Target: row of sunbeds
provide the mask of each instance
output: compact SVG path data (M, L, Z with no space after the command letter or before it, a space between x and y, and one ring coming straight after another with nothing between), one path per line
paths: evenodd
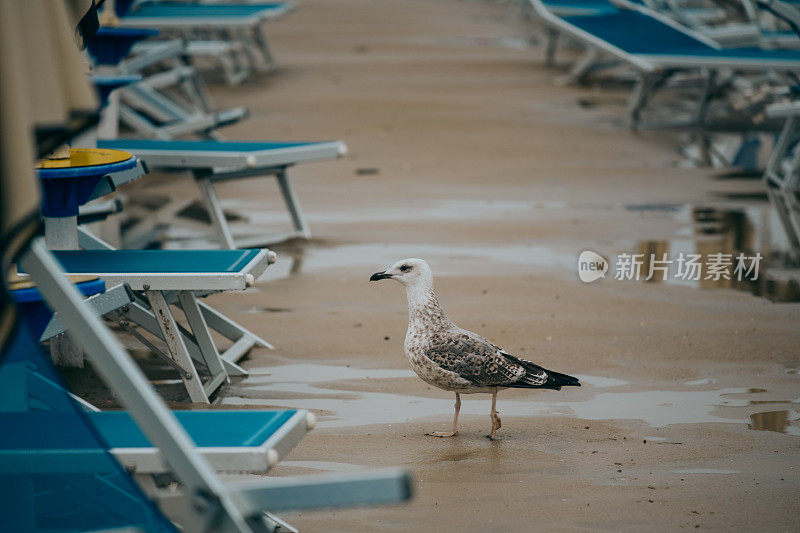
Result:
M248 374L238 362L252 347L272 345L201 300L218 291L245 290L278 258L267 248L246 248L230 227L215 191L215 182L240 179L275 178L291 216L293 232L261 238L260 245L290 237L308 238L311 234L287 175L288 168L301 162L340 157L346 149L341 142L225 141L216 129L247 117L246 109L213 110L193 58L215 57L230 83L240 83L254 72L266 72L275 66L263 32L263 23L290 9L289 3L116 2L106 2L116 21L84 38L95 66L95 82L105 104L98 127L73 140L69 154L40 163L44 233L17 257L17 273L11 293L24 323L0 361L0 429L9 438L0 439L0 501L8 530L81 530L132 527L148 531L293 531L274 511L388 503L409 499L411 490L409 474L401 470L300 478L275 478L224 485L216 472L266 473L316 424L313 414L302 410L170 411L105 322L111 322L173 368L191 402L209 403L230 377ZM133 200L104 202L102 197L154 171L191 173L205 204L220 250L134 249L158 242L187 205L185 199L172 198L143 213L118 236L125 249L116 249L84 224L101 222L136 204ZM80 367L84 355L126 411L104 411L71 393L38 343L49 341L54 360Z
M527 0L533 15L547 27L547 62L553 64L559 38L577 44L584 50L563 81L573 82L587 76L612 69L636 80L628 105L631 128L637 129L643 126L681 128L695 133L700 150L700 161L708 163L716 159L732 166L756 166L753 143L749 141L751 132L764 132L778 136L764 178L770 201L778 213L793 254L800 255L800 183L797 178L800 162L796 156L798 129L797 84L800 79L800 10L796 5L778 0L746 0L721 4L692 4L676 0L660 3L653 0ZM672 85L680 93L676 105L663 110L669 119L644 121L644 115L656 95ZM712 132L734 133L743 136L738 149L724 157L713 149ZM715 26L706 15L716 9L720 19ZM740 19L725 15L734 3Z

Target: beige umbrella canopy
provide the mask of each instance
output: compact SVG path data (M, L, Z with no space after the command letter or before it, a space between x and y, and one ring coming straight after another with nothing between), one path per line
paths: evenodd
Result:
M34 160L56 148L72 136L96 122L98 105L87 76L88 64L79 52L75 28L85 15L93 16L94 6L92 0L36 0L16 1L0 0L0 248L3 284L12 260L31 238L38 225L39 190L33 170ZM4 341L13 325L13 307L2 297L3 307L0 311L0 345Z

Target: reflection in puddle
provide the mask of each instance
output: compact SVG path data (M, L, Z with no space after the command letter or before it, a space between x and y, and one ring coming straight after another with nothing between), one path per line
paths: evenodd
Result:
M750 415L750 422L748 425L750 429L757 430L775 431L792 435L800 436L800 427L792 424L800 419L800 412L788 410L780 410L778 411L771 411L755 413Z
M770 207L749 205L735 209L683 206L677 210L672 205L668 211L675 220L685 224L684 229L677 231L681 238L666 240L650 240L640 241L635 248L627 253L643 254L643 262L638 267L638 278L650 283L663 283L701 289L730 288L746 291L778 301L800 301L800 273L791 269L796 266L784 250L789 249L777 215ZM759 252L764 259L760 262L758 275L740 275L735 272L736 263L735 258L741 253L750 258ZM681 276L677 271L677 258L691 255L701 256L698 261L702 266L698 276ZM709 266L716 254L730 254L732 261L722 268L725 274L719 275L710 272ZM672 262L665 280L658 270L650 277L652 258L659 259L665 257Z
M240 311L245 314L252 314L275 313L282 313L289 312L292 310L288 308L275 307L259 306L251 306Z
M336 387L335 383L348 380L380 380L416 378L411 369L366 369L327 365L300 364L252 369L250 377L230 387L230 396L220 400L223 405L262 405L267 402L272 405L321 411L319 427L348 427L364 425L400 423L433 417L448 416L452 413L453 399L443 395L435 398L398 394L389 392L355 391ZM499 409L505 416L569 416L591 420L642 420L655 428L684 423L744 422L743 416L731 409L751 406L751 394L763 394L765 389L743 388L728 388L716 390L662 391L601 391L626 384L623 380L585 375L579 377L585 385L599 391L592 398L581 401L560 401L545 391L526 400L500 400ZM467 395L460 411L466 415L486 415L487 404L485 395ZM782 431L794 435L796 428L786 421Z

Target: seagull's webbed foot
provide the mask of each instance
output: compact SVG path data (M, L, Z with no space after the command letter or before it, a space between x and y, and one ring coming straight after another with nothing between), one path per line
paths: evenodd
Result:
M491 416L492 426L490 434L486 436L491 440L495 440L495 435L496 431L502 427L501 420L498 412L494 412Z
M430 436L442 438L449 438L457 435L459 433L456 431L449 431L445 432L433 432L425 433L426 436Z

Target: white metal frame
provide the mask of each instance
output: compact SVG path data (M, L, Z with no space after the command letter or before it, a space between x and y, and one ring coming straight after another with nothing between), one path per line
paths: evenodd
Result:
M188 150L167 147L155 148L137 147L134 140L130 146L124 146L125 139L116 139L111 142L115 148L129 152L145 162L149 168L176 168L214 170L222 172L233 170L267 168L290 165L303 162L341 157L347 153L347 146L341 141L317 142L304 145L258 150L246 150L236 151L208 148ZM99 141L100 146L103 147L103 141Z
M132 302L119 312L118 322L131 334L162 358L177 370L192 402L210 403L210 396L221 386L229 381L228 367L232 367L233 373L241 375L243 371L235 362L221 356L212 337L202 309L193 291L241 290L251 286L275 259L274 251L262 250L237 272L133 273L117 273L97 272L77 274L98 276L113 284L126 284L130 289L143 292L145 305ZM131 320L165 342L167 351L159 349L133 328L122 317ZM171 307L173 293L189 324L190 331L185 331L179 326ZM202 363L211 375L204 384L194 362Z
M311 237L311 232L296 194L287 174L287 167L297 163L340 157L347 152L346 144L337 141L323 142L275 149L233 151L208 149L196 150L139 148L134 142L131 146L125 146L124 141L116 140L111 145L132 153L142 160L151 168L162 168L166 169L183 168L191 169L218 239L222 247L229 249L264 246L296 237L307 239ZM215 182L269 176L275 176L295 231L273 235L260 235L254 238L235 240L216 192ZM161 207L170 213L175 213L174 209Z
M249 373L236 363L254 347L258 346L270 349L274 349L273 345L251 331L245 328L216 310L204 302L198 301L203 317L208 328L234 344L224 351L220 350L220 356L229 376L245 376ZM134 302L124 309L124 313L119 314L115 319L118 323L123 324L129 320L164 341L162 332L152 311L146 306L146 302ZM111 246L94 235L84 228L79 228L79 245L85 249L100 249L113 250ZM202 362L200 348L194 338L181 330L185 345L195 361ZM165 291L165 297L170 304L175 305L179 304L176 291ZM203 290L195 291L196 296L203 297L218 291Z

